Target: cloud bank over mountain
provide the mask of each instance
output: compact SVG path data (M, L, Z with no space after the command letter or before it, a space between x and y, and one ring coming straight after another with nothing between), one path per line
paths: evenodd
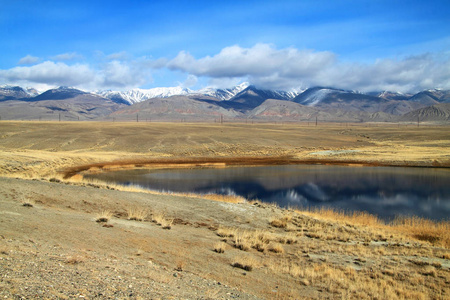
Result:
M53 56L45 60L31 55L21 58L16 67L0 70L0 82L25 86L71 86L87 90L112 89L116 90L140 87L151 84L153 79L152 74L159 70L182 73L186 80L179 84L187 86L198 84L199 80L218 87L226 87L231 82L247 81L256 86L269 89L286 90L319 86L330 86L367 92L385 90L404 92L413 92L433 88L450 89L450 52L430 53L399 58L380 58L372 62L357 62L341 61L335 53L328 51L316 51L309 49L299 49L292 47L278 49L272 44L259 43L247 48L236 45L225 47L215 55L196 58L187 51L181 51L174 57L149 58L145 57L135 58L125 52L103 55L91 60L73 52Z
M336 86L341 88L365 91L384 90L391 90L403 92L417 91L429 88L450 88L450 53L432 54L426 54L398 59L381 58L370 64L340 62L337 56L330 52L321 52L310 50L301 50L293 48L277 49L272 45L266 44L258 44L251 48L242 48L238 46L233 46L225 48L218 54L197 59L183 50L176 57L168 62L167 67L173 70L180 70L193 75L214 78L231 78L238 77L245 78L252 84L266 88L287 90L291 88L318 86Z

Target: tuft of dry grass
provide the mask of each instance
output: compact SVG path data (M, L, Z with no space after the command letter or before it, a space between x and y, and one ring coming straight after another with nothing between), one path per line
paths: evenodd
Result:
M281 244L293 244L297 242L296 236L292 233L280 234L271 233L270 231L266 230L244 230L235 228L225 227L220 227L217 231L217 235L221 237L233 237L232 241L235 248L245 251L248 251L252 248L260 252L271 251L277 253L284 253L284 250ZM223 241L227 241L225 238Z
M385 224L377 217L366 212L361 212L357 211L351 212L329 208L321 207L319 208L310 208L302 210L296 210L297 213L314 217L324 220L327 220L353 224L371 226L381 226Z
M27 207L33 207L35 205L35 201L34 200L30 198L25 196L26 195L20 195L20 198L22 206Z
M35 203L33 200L29 199L24 199L26 200L22 201L22 206L27 207L32 207L36 204Z
M282 245L278 243L273 243L275 244L269 244L269 248L268 246L269 251L276 253L277 253L281 254L285 252L285 251Z
M148 214L148 213L147 209L140 208L136 207L131 207L127 209L127 219L130 220L140 221L144 221Z
M109 220L113 215L114 214L110 211L108 210L104 210L99 214L98 214L96 218L96 222L102 223L103 222L108 222Z
M234 258L231 265L236 268L239 268L247 271L251 271L259 266L259 264L256 258L252 256L238 256Z
M216 233L217 233L218 236L223 237L234 237L236 233L236 229L228 227L219 227Z
M237 204L239 203L243 203L247 200L245 198L240 196L234 195L228 195L210 194L205 194L201 195L201 199L202 198L210 200L222 202L233 203Z
M181 272L183 271L186 265L186 261L181 259L180 258L177 262L177 264L175 270Z
M272 227L282 228L286 228L288 227L288 223L291 221L292 217L291 215L287 215L280 218L274 218L270 220L270 225L274 226Z
M226 244L223 242L219 242L214 245L214 251L218 253L224 253L226 248Z
M171 229L171 227L173 223L174 220L170 218L166 218L165 214L163 213L157 213L152 216L152 221L159 225L164 229Z
M250 250L250 249L252 246L252 244L250 240L250 236L248 232L244 231L240 231L242 232L237 232L235 236L234 237L235 247L241 250L246 251Z
M73 256L68 256L65 261L65 263L70 264L77 264L81 263L85 261L85 257L78 255L71 255Z

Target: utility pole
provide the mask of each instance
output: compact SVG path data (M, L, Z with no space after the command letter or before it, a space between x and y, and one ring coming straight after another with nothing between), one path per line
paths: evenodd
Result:
M139 118L137 113L136 116L136 122L139 122Z
M418 114L417 121L417 127L421 126L419 125L420 123L420 117Z
M59 112L59 123L61 120L61 114Z
M316 117L315 126L317 126L318 122L317 115Z

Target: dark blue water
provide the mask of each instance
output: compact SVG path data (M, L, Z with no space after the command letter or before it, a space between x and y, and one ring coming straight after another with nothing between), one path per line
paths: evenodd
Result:
M137 185L154 190L178 192L211 193L239 195L249 199L258 199L265 202L273 202L283 207L325 207L348 211L365 211L386 220L392 219L396 216L417 216L435 220L443 220L450 219L450 169L414 168L323 166L288 165L290 166L239 167L217 169L199 169L139 170L110 172L89 176L99 179L126 185Z

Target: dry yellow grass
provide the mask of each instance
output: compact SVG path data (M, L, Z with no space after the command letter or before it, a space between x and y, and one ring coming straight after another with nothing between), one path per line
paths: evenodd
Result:
M322 208L312 208L301 210L295 209L298 213L315 217L318 217L323 220L329 220L346 223L347 222L353 224L361 225L366 226L380 226L384 224L382 221L375 216L370 214L366 212L358 212L360 211L349 212L327 208L320 207Z
M214 251L218 253L224 253L226 248L226 243L222 242L219 242L214 245Z
M199 197L206 199L216 201L232 203L242 203L246 201L247 200L243 197L235 195L228 195L208 194L203 194ZM192 194L187 194L187 196L189 196L193 197L194 195ZM196 196L198 197L198 195L195 195Z
M278 228L287 228L289 221L291 221L292 217L291 215L287 215L280 218L275 218L270 220L270 225L271 225Z
M335 295L346 299L350 298L371 299L404 299L408 298L417 299L426 299L429 295L419 286L415 285L416 273L409 274L411 280L396 280L391 277L403 271L401 270L392 271L385 270L382 272L363 270L358 272L352 267L334 266L327 263L317 263L307 266L303 266L293 262L276 260L273 259L266 263L269 269L276 274L282 273L287 274L299 279L301 284L307 286L320 286ZM427 276L436 276L436 271L432 266L421 271L421 274Z
M171 229L174 219L171 218L167 218L165 214L163 213L156 213L152 215L152 221L159 225L164 229Z
M147 209L143 208L135 207L129 207L127 210L127 219L129 220L144 221L148 214L148 213Z
M241 250L246 251L250 250L250 248L254 245L253 240L250 239L250 234L246 231L239 231L235 234L234 239L234 241L235 247Z
M404 234L421 241L426 241L436 245L440 245L446 247L450 247L450 221L444 221L438 222L417 217L406 217L398 218L391 222L386 223L374 216L365 212L351 212L337 211L332 209L320 208L321 209L303 210L296 210L297 213L314 217L323 220L361 226L365 226L372 229L378 235L383 236L387 232ZM323 238L326 234L322 231L310 234L319 238ZM337 233L341 239L346 239L345 234Z
M409 217L407 218L399 218L388 224L389 228L394 230L408 235L416 239L423 241L427 241L433 244L443 246L450 249L450 221L445 221L437 222L421 218L415 217Z
M104 222L108 222L109 220L113 215L113 213L111 211L107 210L103 210L98 214L96 218L96 222L100 222L98 223Z
M269 244L268 248L269 250L270 251L276 253L284 253L285 251L282 245L278 243L272 243L274 244Z
M248 255L242 256L244 255L239 255L241 256L236 256L232 261L231 265L234 267L242 269L247 271L251 271L254 269L259 267L259 263L258 260L254 256Z
M22 194L21 201L22 206L29 207L33 207L35 205L35 201L32 199L23 195Z
M233 237L232 241L235 248L245 251L249 251L252 248L260 252L270 251L276 253L284 253L284 247L280 244L293 244L297 242L297 237L292 233L274 234L267 230L257 229L259 230L246 230L237 228L223 227L219 227L216 234L221 237Z
M220 226L217 231L217 235L221 237L234 237L236 233L236 229L235 228L227 227Z

